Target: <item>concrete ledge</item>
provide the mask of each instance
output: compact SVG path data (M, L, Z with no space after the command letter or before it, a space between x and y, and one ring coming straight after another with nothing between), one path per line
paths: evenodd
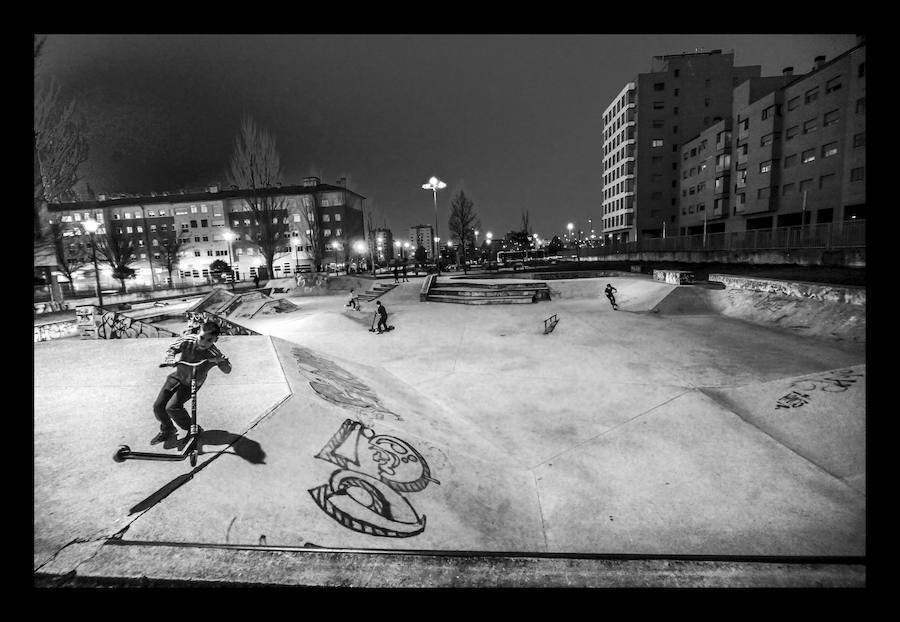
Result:
M723 274L710 274L708 280L722 283L729 289L737 289L775 294L802 299L809 299L865 306L866 302L866 289L862 287L842 286L771 279L764 279Z
M451 553L399 552L207 545L110 541L68 575L35 574L35 586L143 585L148 586L252 586L275 585L391 587L866 587L866 565L860 560L773 559L769 560L662 558L599 556L574 556L486 555L469 552Z
M80 332L77 320L65 320L67 321L49 322L34 326L34 343L67 337L78 336Z
M694 273L690 271L674 270L669 270L655 269L653 272L654 280L676 285L694 284Z
M431 274L426 277L423 283L422 287L420 291L420 302L423 302L427 300L429 292L432 286L436 279L436 274Z

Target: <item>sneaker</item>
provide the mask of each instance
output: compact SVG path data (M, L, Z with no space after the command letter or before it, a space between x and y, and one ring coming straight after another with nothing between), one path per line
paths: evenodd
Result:
M177 432L174 428L169 430L161 431L150 441L150 445L155 445L167 440L177 437Z

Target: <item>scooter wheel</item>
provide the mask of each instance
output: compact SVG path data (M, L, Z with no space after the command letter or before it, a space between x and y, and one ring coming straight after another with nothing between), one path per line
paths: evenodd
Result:
M189 458L190 465L193 467L196 465L198 453L197 451L192 451Z
M125 453L130 452L130 447L126 445L121 445L118 450L114 453L113 458L114 462L120 463L125 460L124 455Z

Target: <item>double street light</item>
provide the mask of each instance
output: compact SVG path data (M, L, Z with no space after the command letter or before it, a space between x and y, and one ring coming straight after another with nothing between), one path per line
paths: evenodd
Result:
M447 184L436 177L432 176L427 183L422 185L422 189L429 189L433 191L434 203L435 224L434 239L434 256L437 268L437 274L440 275L440 263L438 255L438 222L437 213L436 194L437 190L445 188Z

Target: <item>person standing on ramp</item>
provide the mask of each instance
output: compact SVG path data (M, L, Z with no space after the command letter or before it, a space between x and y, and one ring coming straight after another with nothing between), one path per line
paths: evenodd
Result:
M605 295L609 300L614 310L618 310L618 306L614 294L618 290L613 287L609 282L605 289Z
M377 301L377 306L376 313L379 317L377 325L377 331L379 334L388 330L387 319L388 315L386 310L381 301Z

